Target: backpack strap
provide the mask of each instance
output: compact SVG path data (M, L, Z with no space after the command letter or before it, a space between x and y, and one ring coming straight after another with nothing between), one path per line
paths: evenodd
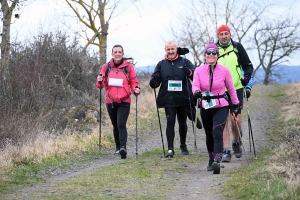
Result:
M111 70L111 66L109 61L107 64L107 67L105 73L105 77L108 77L108 73L109 74Z
M109 74L111 70L111 65L109 61L107 64L106 72L105 73L105 77L108 77L108 73ZM125 66L125 67L121 69L125 76L126 76L127 80L129 80L129 78L127 66Z

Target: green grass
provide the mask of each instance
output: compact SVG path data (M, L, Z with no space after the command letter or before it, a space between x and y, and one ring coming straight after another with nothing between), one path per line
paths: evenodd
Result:
M43 160L42 164L38 164L30 161L23 160L15 164L19 165L13 168L15 169L5 173L0 173L0 199L2 194L6 194L15 191L18 187L22 186L36 183L42 180L41 176L37 175L41 171L47 169L51 167L64 168L68 168L73 162L80 163L85 163L89 162L94 159L95 155L99 156L99 150L94 147L87 146L87 152L83 152L79 155L74 155L70 152L65 152L65 156L55 156L55 155ZM103 151L101 154L108 154Z

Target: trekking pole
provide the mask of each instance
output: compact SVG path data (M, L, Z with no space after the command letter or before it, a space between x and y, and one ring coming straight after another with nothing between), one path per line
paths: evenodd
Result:
M102 108L101 110L102 104L101 106L102 102L102 96L101 89L100 87L99 98L99 146L98 144L99 148L99 151L101 151L101 128L102 112ZM102 81L100 81L100 86L101 88ZM101 76L102 76L102 74L98 74Z
M246 89L244 89L244 95L246 98L246 103L247 101L246 106L247 110L248 122L249 138L250 148L250 153L251 151L251 140L252 138L252 142L255 159L256 157L257 159L256 154L255 146L253 136L252 127L250 115L248 104L248 99L246 93Z
M193 129L195 141L195 144L196 144L196 125L197 121L196 123L197 115L197 109L196 110L195 116L195 121ZM196 108L197 108L198 107L199 99L197 99L196 104ZM195 146L196 150L196 154L197 153L197 149L196 145ZM192 116L192 120L194 120L193 118L193 114Z
M161 126L160 117L158 108L156 100L157 96L156 98L156 89L154 88L155 99L157 112L158 116L160 130L162 143L164 156L165 156L165 150L163 138Z
M232 115L234 119L238 132L240 142L242 145L245 155L248 165L250 165L249 160L248 160L246 152L243 144L241 135L239 126L238 125L235 114L236 113L232 113Z
M138 155L138 94L136 94L136 159Z
M194 136L194 146L196 154L197 152L197 147L196 138L196 134L194 124L193 114L192 116L192 125ZM186 75L187 88L189 103L189 105L191 113L192 113L191 101L190 97L190 93L188 85L189 81L187 76Z

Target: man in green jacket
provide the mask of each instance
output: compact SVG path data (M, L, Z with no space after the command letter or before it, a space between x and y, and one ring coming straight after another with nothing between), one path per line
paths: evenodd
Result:
M233 79L234 84L240 104L240 108L238 113L236 117L237 123L239 127L239 130L241 130L241 110L243 107L243 89L248 83L252 75L253 71L253 66L244 47L240 43L236 42L231 39L231 35L230 28L224 24L217 29L217 37L218 39L217 44L219 51L218 63L229 68ZM236 157L239 158L242 156L241 142L236 124L232 115L230 115L232 133L233 133L232 149ZM222 162L230 162L231 158L230 143L230 138L229 134L228 121L227 122L223 134L223 146L224 150L223 155ZM242 70L244 71L244 75L242 74Z

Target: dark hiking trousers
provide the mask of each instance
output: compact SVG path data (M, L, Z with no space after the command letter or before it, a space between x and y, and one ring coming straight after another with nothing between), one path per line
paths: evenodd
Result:
M113 133L116 146L116 149L119 149L124 146L126 149L127 138L128 136L127 129L126 125L130 110L130 103L123 102L121 103L106 104L108 113L113 126Z
M186 143L187 129L187 117L189 109L189 106L180 106L178 107L167 107L165 108L165 112L167 120L166 134L167 138L168 145L168 149L174 149L174 143L175 131L176 115L177 117L178 124L179 126L179 130L180 142L181 144L185 144Z
M214 152L214 154L218 154L223 152L223 132L226 122L226 120L228 116L228 111L229 113L228 107L221 107L223 108L208 109L206 110L202 108L200 113L201 115L203 125L206 135L206 143L208 152Z

